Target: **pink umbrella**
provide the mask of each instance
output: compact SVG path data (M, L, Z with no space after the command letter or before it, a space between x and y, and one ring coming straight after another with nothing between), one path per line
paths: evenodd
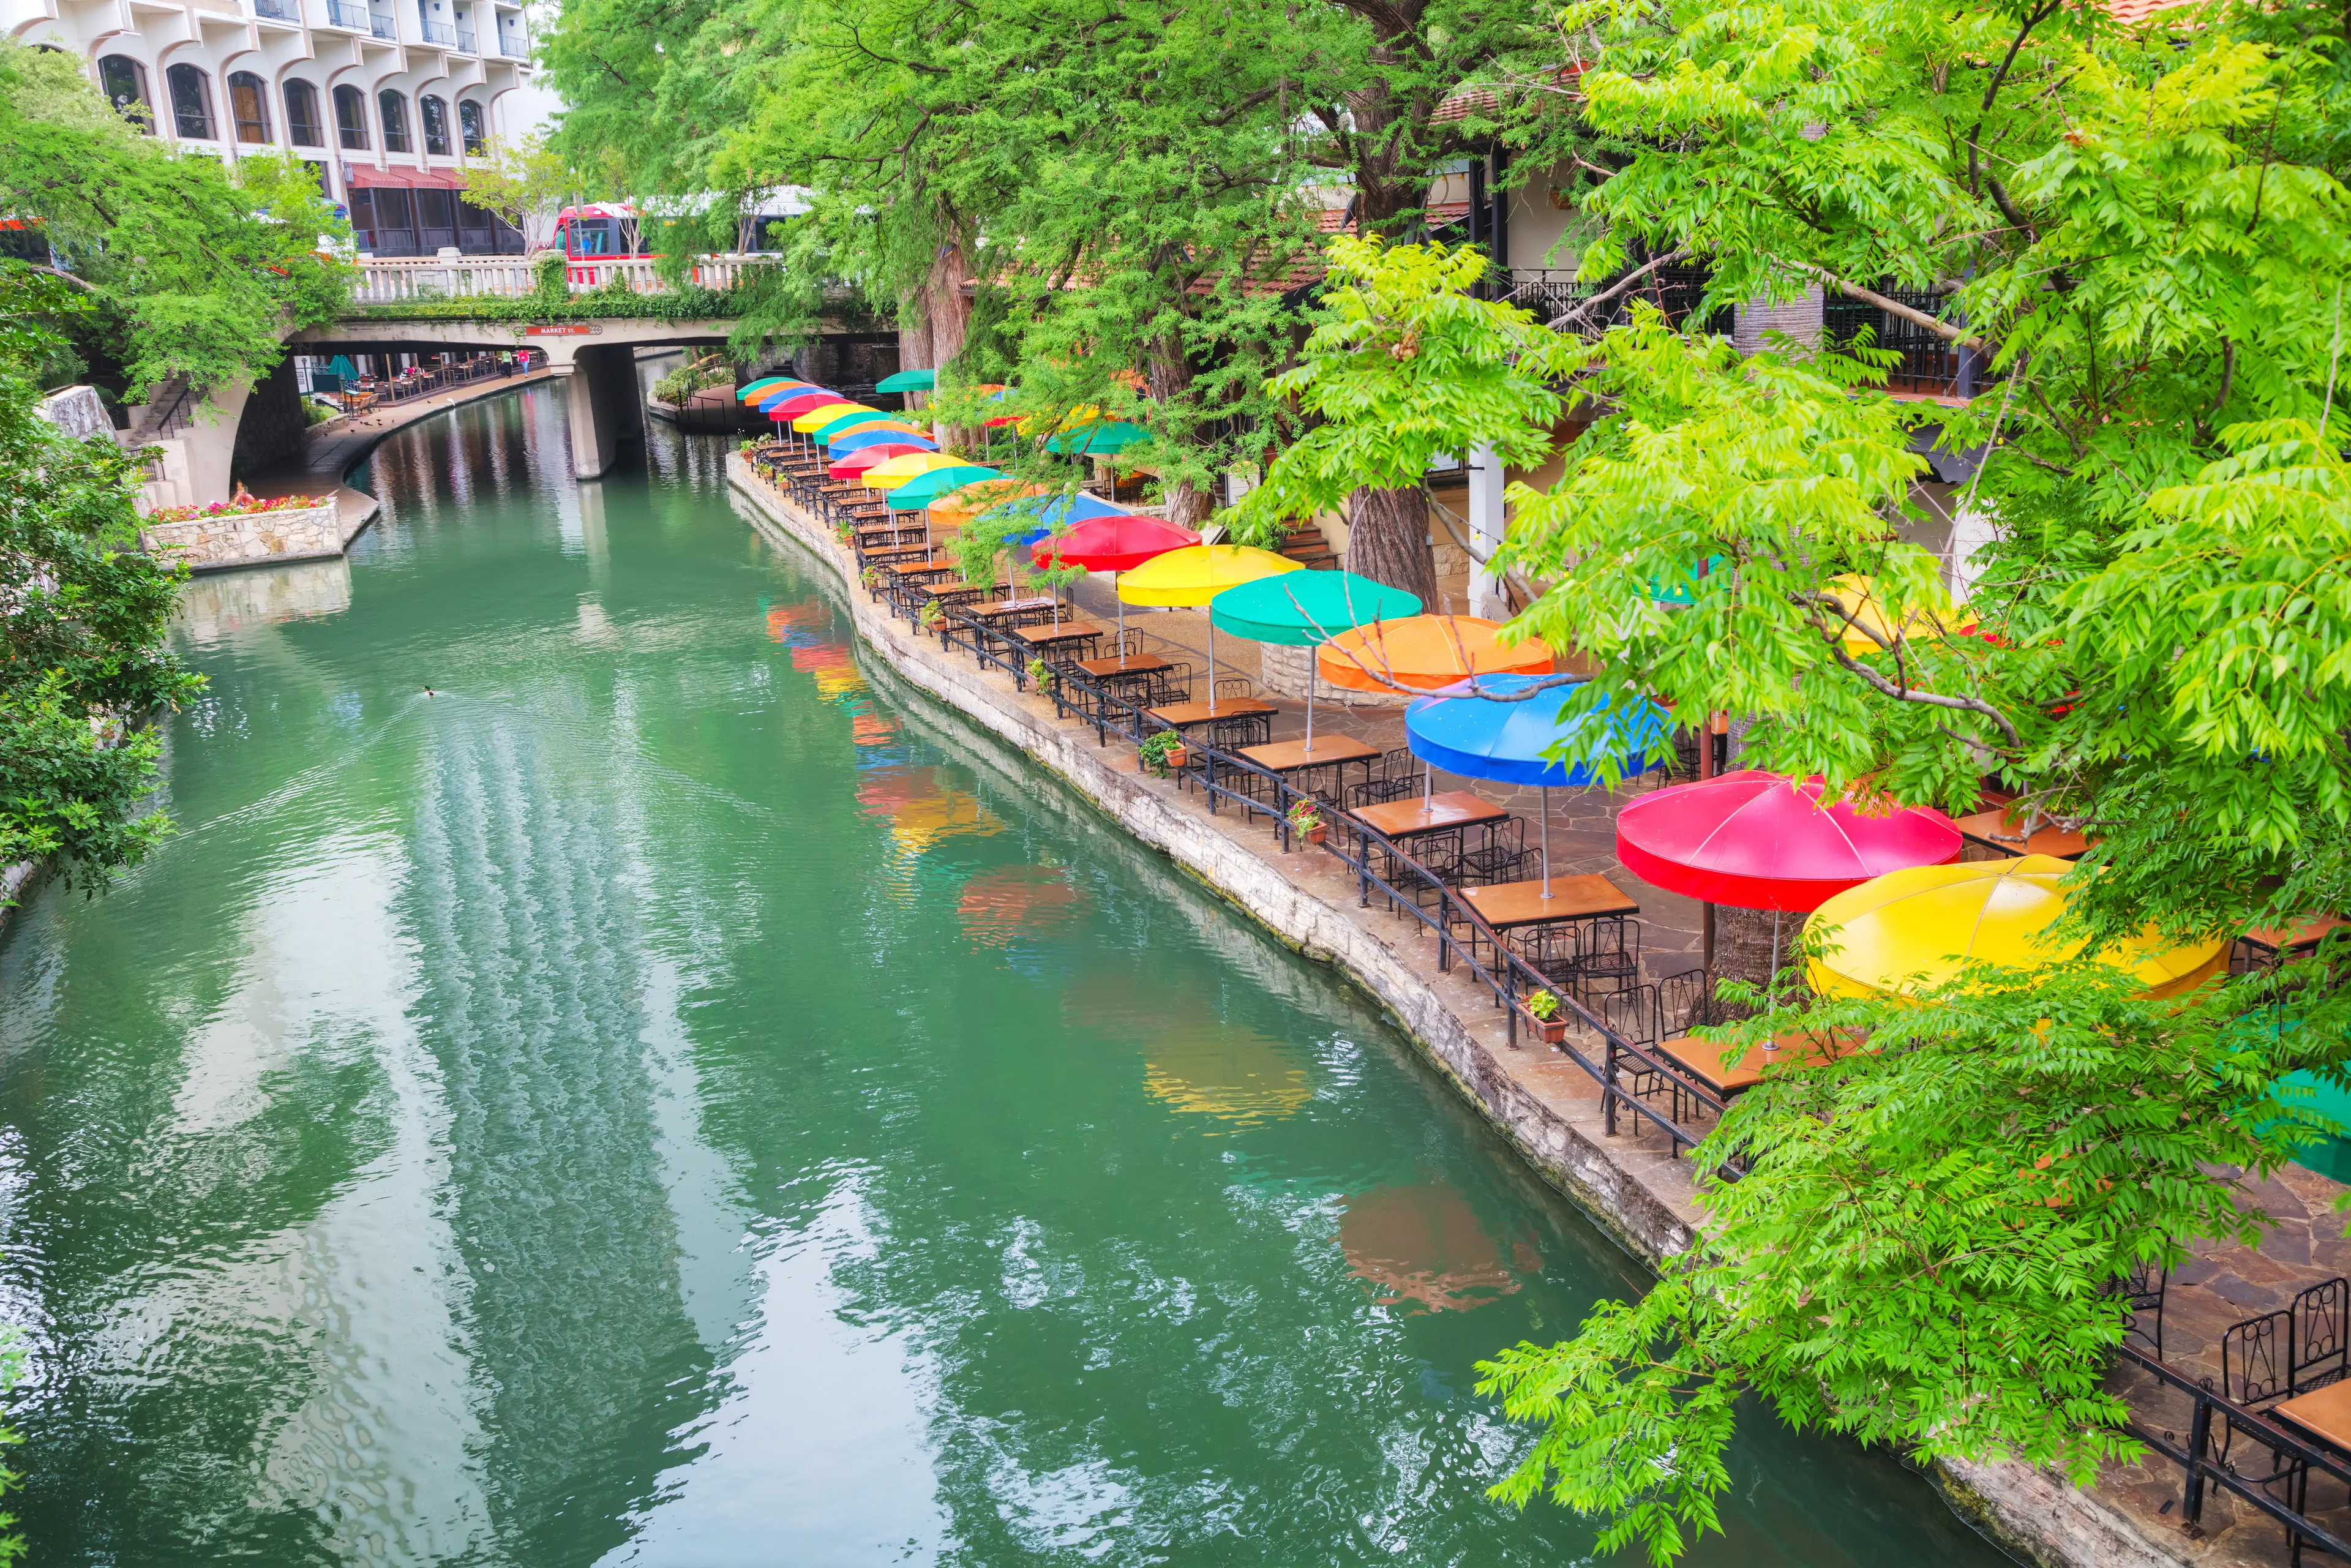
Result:
M868 468L891 458L930 449L925 445L893 443L874 445L853 451L828 466L828 475L835 480L844 480L854 476Z
M1818 775L1799 782L1769 771L1747 769L1655 791L1625 807L1617 819L1617 852L1625 868L1656 886L1708 902L1785 912L1809 912L1837 893L1890 871L1957 861L1963 841L1949 817L1931 808L1903 808L1871 817L1844 800L1823 804Z

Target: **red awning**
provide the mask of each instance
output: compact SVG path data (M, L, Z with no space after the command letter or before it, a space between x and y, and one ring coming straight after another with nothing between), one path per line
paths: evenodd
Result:
M350 166L348 171L347 186L353 190L384 188L462 190L462 177L457 171L396 166L381 169L370 166Z

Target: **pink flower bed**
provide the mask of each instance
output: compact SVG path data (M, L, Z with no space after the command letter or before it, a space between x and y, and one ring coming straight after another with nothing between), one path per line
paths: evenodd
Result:
M329 503L332 497L293 495L266 498L245 494L232 500L204 505L161 508L147 515L146 521L152 524L182 522L206 517L245 515L319 507Z

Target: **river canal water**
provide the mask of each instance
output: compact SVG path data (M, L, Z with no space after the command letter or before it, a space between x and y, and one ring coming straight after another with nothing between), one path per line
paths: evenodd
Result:
M104 898L43 890L0 945L0 1316L26 1326L22 1519L37 1564L335 1563L597 1564L1558 1564L1588 1559L1593 1531L1547 1503L1521 1515L1482 1496L1523 1443L1472 1390L1474 1361L1503 1343L1563 1335L1595 1299L1640 1290L1641 1271L1511 1156L1337 976L1298 959L974 729L906 695L854 647L834 580L760 538L729 507L717 444L654 432L646 472L582 486L568 477L560 392L547 386L467 408L396 436L371 461L385 515L346 561L201 579L177 632L211 689L172 724L169 801L181 832ZM1780 1432L1757 1413L1703 1564L1983 1565L2003 1561L1894 1462Z

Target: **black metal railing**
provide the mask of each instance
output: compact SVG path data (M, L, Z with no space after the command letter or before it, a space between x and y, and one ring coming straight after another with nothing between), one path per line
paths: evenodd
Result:
M1704 267L1664 267L1644 274L1631 287L1576 320L1569 329L1593 335L1629 319L1635 299L1646 300L1658 308L1671 326L1682 327L1702 303L1710 276ZM1575 269L1538 267L1489 270L1484 286L1488 297L1528 309L1546 323L1556 321L1609 288L1610 283L1592 284L1578 281ZM1735 312L1721 307L1709 315L1705 325L1711 333L1727 334L1734 329Z
M1896 350L1901 357L1888 375L1888 391L1933 395L1971 395L1970 369L1960 348L1927 328L1877 306L1832 292L1823 300L1823 329L1830 341L1850 345L1867 328L1876 347ZM1901 288L1883 279L1875 290L1893 301L1940 320L1952 315L1952 296L1947 291Z
M2118 1349L2122 1360L2189 1399L2188 1435L2183 1443L2175 1428L2158 1430L2135 1412L2125 1429L2183 1471L2182 1524L2199 1530L2208 1492L2216 1487L2286 1530L2290 1553L2298 1561L2302 1545L2314 1545L2340 1558L2351 1561L2351 1543L2304 1512L2311 1475L2321 1475L2351 1488L2351 1463L2331 1448L2301 1437L2291 1425L2250 1409L2214 1392L2207 1380L2194 1380L2137 1347L2126 1343ZM2270 1453L2277 1470L2264 1481L2244 1477L2228 1457L2240 1441ZM2269 1489L2283 1484L2288 1496L2281 1500Z

